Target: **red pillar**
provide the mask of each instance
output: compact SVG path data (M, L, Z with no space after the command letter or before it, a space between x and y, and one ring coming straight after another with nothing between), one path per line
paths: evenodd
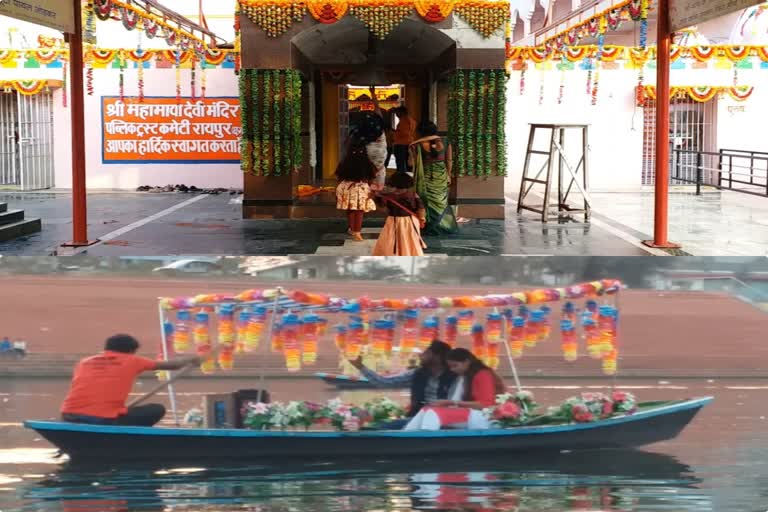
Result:
M659 248L678 248L679 246L668 241L668 207L669 185L669 164L670 154L669 150L670 108L670 51L672 35L670 31L669 6L669 0L657 0L657 7L658 18L657 23L657 69L656 92L655 175L655 207L654 240L644 242L647 246Z
M88 241L87 230L86 174L85 153L84 96L82 23L81 0L72 0L75 25L74 33L68 35L70 60L71 108L72 192L72 208L73 240L64 246L79 247L86 246L92 243Z

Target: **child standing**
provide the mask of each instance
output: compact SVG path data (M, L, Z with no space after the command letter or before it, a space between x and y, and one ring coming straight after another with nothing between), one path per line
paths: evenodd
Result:
M388 216L384 227L374 248L373 256L423 256L426 245L421 236L421 229L425 226L426 218L426 212L423 202L413 189L415 181L408 174L397 172L387 181L391 191L378 195L379 200L388 208Z
M336 176L339 183L336 190L337 202L337 209L346 211L349 225L348 233L352 236L355 241L362 241L362 227L364 214L376 210L376 206L371 194L371 183L376 179L376 169L369 159L364 141L356 138L351 141L349 149L336 171Z

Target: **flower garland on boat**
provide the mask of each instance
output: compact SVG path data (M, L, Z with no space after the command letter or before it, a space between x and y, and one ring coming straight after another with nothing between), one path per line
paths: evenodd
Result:
M276 38L286 33L296 23L300 23L308 12L315 20L323 24L334 24L347 15L354 16L363 22L373 34L382 39L386 37L409 16L415 13L428 23L435 23L443 21L454 11L482 36L488 38L503 28L509 17L509 2L505 0L238 0L235 16L245 15L270 37ZM235 21L237 32L240 33L239 21Z
M257 430L269 430L308 429L317 425L329 425L340 431L357 431L371 419L371 413L363 408L343 403L340 399L333 399L323 404L300 401L294 401L286 403L277 402L271 403L251 403L245 406L244 414L244 424L246 428ZM377 411L381 415L381 405Z
M508 428L521 425L528 421L537 407L533 394L529 391L518 391L514 393L507 393L496 396L496 405L483 410L483 414L490 420L497 424L502 428Z
M565 423L587 423L606 419L618 415L624 415L633 414L637 408L637 402L635 396L629 392L614 391L610 396L600 392L588 392L566 399L561 405L549 408L548 415L551 419L561 421Z

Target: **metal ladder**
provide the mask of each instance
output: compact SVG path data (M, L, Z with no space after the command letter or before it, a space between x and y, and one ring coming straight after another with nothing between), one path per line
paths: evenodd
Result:
M540 214L542 222L548 222L550 215L550 197L553 175L557 175L558 194L557 205L558 218L572 218L573 213L583 213L585 222L589 222L592 201L589 195L588 125L530 124L530 131L520 189L517 211L519 215L524 209ZM574 168L565 153L565 134L567 130L580 130L582 134L581 154ZM549 130L551 133L548 151L534 149L534 143L537 130ZM535 185L544 185L543 202L540 206L525 202ZM568 203L569 196L574 186L578 189L584 201L583 208L573 208ZM533 154L546 156L546 160L535 176L531 177L531 163Z

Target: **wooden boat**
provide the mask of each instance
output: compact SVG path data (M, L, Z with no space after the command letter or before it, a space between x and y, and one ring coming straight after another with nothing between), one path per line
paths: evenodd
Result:
M343 375L337 375L325 373L316 373L314 376L323 380L323 382L340 390L354 390L377 389L405 389L408 387L404 385L382 386L376 386L367 379L363 377L354 377Z
M208 459L245 459L255 461L267 461L276 458L329 459L368 456L398 457L439 455L443 456L474 455L481 453L559 452L565 450L582 450L638 447L675 438L713 397L641 404L634 414L615 417L590 423L570 424L539 424L507 429L473 430L326 432L322 431L259 431L235 429L218 429L108 426L75 424L50 421L27 421L24 426L34 430L73 459L149 460Z

